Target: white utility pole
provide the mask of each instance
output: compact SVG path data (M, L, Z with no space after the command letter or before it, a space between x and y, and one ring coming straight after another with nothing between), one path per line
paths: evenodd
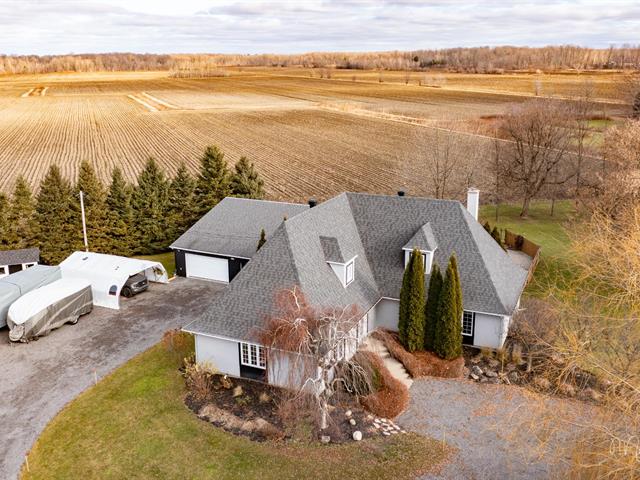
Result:
M89 250L87 236L86 226L86 222L84 204L84 196L83 191L80 191L80 200L82 219L83 234L85 250L87 253Z

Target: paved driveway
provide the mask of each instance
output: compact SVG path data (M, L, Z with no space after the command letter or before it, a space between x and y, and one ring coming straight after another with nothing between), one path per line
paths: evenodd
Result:
M205 305L203 298L211 298L224 288L219 284L189 279L179 278L167 285L152 284L149 291L131 299L122 299L120 311L96 307L93 312L81 319L76 326L67 325L36 341L26 344L9 344L7 328L0 329L0 453L0 479L16 478L26 453L46 425L62 407L94 382L94 371L98 380L129 359L158 342L166 330L183 326L200 313Z
M539 395L516 386L480 384L464 380L427 378L415 380L410 390L411 400L408 410L398 418L397 423L406 429L442 440L456 447L458 451L438 475L425 477L425 479L543 479L557 476L562 479L562 462L568 455L569 437L578 428L574 422L582 423L585 418L593 418L594 408L584 403Z

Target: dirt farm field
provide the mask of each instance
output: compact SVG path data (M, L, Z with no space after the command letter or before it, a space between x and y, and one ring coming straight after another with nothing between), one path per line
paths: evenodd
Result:
M623 111L613 89L614 75L518 75L510 79L505 75L443 75L436 86L420 85L426 75L413 73L407 85L405 72L383 72L381 81L379 72L333 71L331 80L316 69L227 69L225 76L203 79L170 78L167 72L24 75L0 77L0 190L10 191L17 175L23 174L34 188L52 163L57 163L67 177L73 178L81 159L91 160L106 181L114 165L119 165L132 181L146 159L152 155L172 174L182 161L195 170L203 147L214 143L222 148L231 164L244 154L255 162L266 181L268 194L273 199L302 200L312 195L322 199L346 189L390 193L403 186L416 195L431 193L424 174L426 139L444 125L466 124L499 115L509 104L520 102L535 94L534 83L564 99L577 94L585 77L593 83L600 107L606 115L615 115ZM445 131L462 152L481 152L491 141L480 135ZM481 156L470 158L475 183L482 185L484 170Z

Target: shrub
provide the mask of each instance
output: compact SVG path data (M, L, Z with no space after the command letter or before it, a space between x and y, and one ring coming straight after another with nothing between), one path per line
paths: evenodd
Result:
M215 368L210 365L206 364L192 363L185 368L185 375L187 388L193 396L195 400L201 401L205 401L213 391Z
M187 351L191 345L192 339L192 335L179 329L173 329L167 331L163 334L162 343L165 349L170 352L174 352L183 353Z
M449 360L456 358L462 355L462 295L455 254L450 258L446 276L443 285L438 310L438 322L436 325L434 348L435 353L442 358Z
M356 361L364 367L369 368L373 371L374 384L379 384L379 388L375 392L360 398L360 401L364 408L376 415L385 418L393 418L401 414L407 407L409 403L409 392L407 387L399 380L393 377L379 356L371 352L365 351L361 351L356 354Z

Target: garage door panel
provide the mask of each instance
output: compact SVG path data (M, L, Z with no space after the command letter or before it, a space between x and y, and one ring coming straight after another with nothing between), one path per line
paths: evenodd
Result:
M228 259L187 253L185 255L186 273L187 277L206 279L229 283L229 272Z

